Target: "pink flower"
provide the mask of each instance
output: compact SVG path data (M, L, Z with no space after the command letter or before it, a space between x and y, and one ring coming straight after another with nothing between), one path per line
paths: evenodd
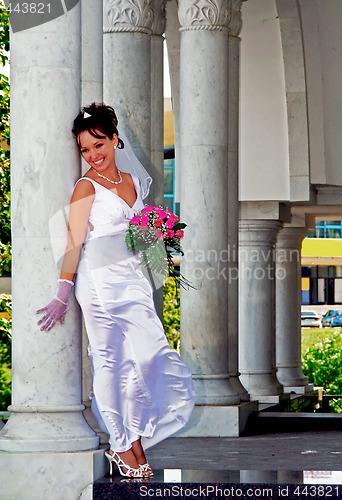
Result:
M174 224L172 220L170 219L169 218L166 222L165 227L166 225L166 228L170 229L174 227Z
M150 205L149 205L143 209L142 212L143 215L147 215L155 208Z
M177 230L176 232L176 236L179 238L183 238L184 234L184 231L182 230Z
M145 225L147 224L149 220L148 216L144 215L141 218L141 222L139 223Z
M163 223L162 219L160 218L158 218L154 223L155 227L160 227Z
M135 225L139 224L140 220L139 216L137 215L136 215L131 219L130 223Z
M163 239L164 237L164 236L163 232L159 229L157 229L155 233L155 236L159 239Z
M145 224L140 224L140 229L143 230L147 230L148 228L149 227Z
M167 229L165 232L166 237L171 238L174 236L174 231L170 229Z
M167 213L163 210L160 210L159 213L160 218L164 219L165 218L167 217Z

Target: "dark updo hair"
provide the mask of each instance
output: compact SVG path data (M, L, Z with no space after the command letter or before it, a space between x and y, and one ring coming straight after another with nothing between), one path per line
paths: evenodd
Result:
M100 139L105 136L98 134L101 132L112 140L114 133L118 136L118 132L117 128L118 122L115 111L111 106L107 106L104 104L96 104L94 101L90 106L84 107L82 109L73 122L72 132L80 150L80 145L77 139L79 134L84 131L88 131L93 136ZM124 142L118 137L118 149L124 149ZM89 114L90 116L84 116L85 113Z

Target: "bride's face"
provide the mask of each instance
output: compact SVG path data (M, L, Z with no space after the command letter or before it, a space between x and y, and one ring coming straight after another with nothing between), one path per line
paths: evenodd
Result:
M112 139L107 136L103 135L100 131L96 130L97 134L103 136L100 138L95 137L87 131L84 131L79 134L77 139L83 157L88 164L99 171L103 171L114 164L114 149L117 145L118 139L115 134Z

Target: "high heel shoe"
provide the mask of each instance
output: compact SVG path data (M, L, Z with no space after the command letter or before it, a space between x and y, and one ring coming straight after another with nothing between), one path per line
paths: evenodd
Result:
M149 477L153 475L153 471L151 467L147 461L146 463L141 465L139 463L139 468L144 476Z
M108 454L110 453L105 452L105 455L109 462L110 466L110 475L113 475L114 470L114 462L118 468L120 475L124 477L136 478L140 478L143 477L143 473L140 467L137 469L131 467L122 460L118 454L114 452L113 455ZM123 472L122 467L126 468L128 470L125 472Z

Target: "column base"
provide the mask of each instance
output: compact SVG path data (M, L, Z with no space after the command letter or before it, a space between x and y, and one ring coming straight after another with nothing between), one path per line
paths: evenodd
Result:
M6 498L13 500L35 500L40 499L59 500L92 499L91 486L94 481L104 476L109 471L103 448L89 451L69 453L48 452L42 453L0 453L0 483L6 494Z
M299 387L304 386L308 384L308 379L303 373L301 368L301 364L297 365L291 366L277 366L277 378L281 384L285 387L285 386L290 387Z
M99 426L96 418L91 409L91 402L89 401L83 401L84 407L85 405L85 409L83 412L85 419L90 427L92 428L99 438L100 442L100 445L107 445L109 440L109 435L101 430Z
M277 398L283 394L283 386L279 382L276 375L276 371L261 372L256 370L255 372L242 372L240 376L241 383L246 387L250 396L251 400L260 400L260 397L273 397Z
M249 394L242 384L239 378L239 376L235 375L236 376L232 375L230 379L230 382L233 388L240 396L241 403L242 402L249 402L250 400L250 396Z
M234 389L231 384L231 379L229 374L201 375L194 374L193 377L192 375L196 397L196 405L236 405L240 403L240 396Z
M71 405L63 407L44 407L10 406L9 410L11 413L9 420L0 432L0 451L13 452L67 452L91 450L99 447L99 438L86 422L83 415L84 405Z
M224 406L196 405L189 422L186 427L173 435L174 438L181 437L239 437L246 427L248 418L253 412L258 411L258 405L256 401L253 401L233 406Z
M284 386L284 393L293 393L303 395L313 392L314 388L314 385L312 384L306 384L308 385L298 386Z

